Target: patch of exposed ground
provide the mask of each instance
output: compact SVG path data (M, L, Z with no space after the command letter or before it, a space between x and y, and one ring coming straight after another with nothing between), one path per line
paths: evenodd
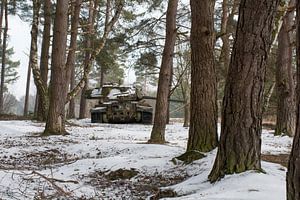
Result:
M86 176L86 184L92 185L94 187L99 191L99 198L109 199L110 195L118 197L122 199L130 197L130 199L135 200L140 200L145 199L150 196L152 200L153 200L165 197L175 197L176 193L170 190L160 190L160 188L172 185L179 183L183 181L189 177L185 170L181 169L181 173L177 173L179 169L176 169L176 173L171 171L161 173L155 172L154 174L140 171L136 169L132 168L133 169L119 169L115 171L97 171Z
M266 154L262 154L261 157L262 160L269 162L280 164L285 167L287 167L288 166L289 154L282 154L274 155Z
M0 169L9 170L9 169L16 170L39 170L43 169L56 167L61 166L72 163L78 160L77 156L71 155L65 152L62 152L56 149L49 149L49 150L33 152L26 152L22 154L20 153L8 156L4 155L0 155Z

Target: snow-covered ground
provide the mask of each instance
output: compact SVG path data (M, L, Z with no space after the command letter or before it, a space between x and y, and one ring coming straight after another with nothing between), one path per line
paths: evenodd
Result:
M171 159L185 152L188 130L178 123L167 126L166 138L169 143L164 145L145 144L149 137L152 126L136 124L92 124L87 120L71 121L72 126L66 127L70 135L62 136L39 137L38 133L42 132L44 124L27 121L0 121L0 199L43 199L57 197L65 199L147 199L156 194L159 188L164 189L172 189L177 195L176 199L231 200L263 200L267 199L278 200L285 199L285 179L286 169L281 165L265 162L261 162L266 174L251 171L240 174L229 175L216 184L210 184L207 180L217 150L211 152L204 158L188 165L174 164ZM293 139L286 137L275 137L265 130L262 136L262 154L288 154ZM134 172L130 179L126 176Z

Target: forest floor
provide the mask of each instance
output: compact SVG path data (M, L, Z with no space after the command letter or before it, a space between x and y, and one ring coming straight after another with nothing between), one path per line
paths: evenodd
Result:
M211 184L206 180L215 158L216 150L206 154L205 158L186 165L180 162L172 162L173 158L185 152L188 133L188 129L183 127L181 123L175 123L167 126L166 138L169 143L164 145L146 144L151 131L152 125L130 124L91 124L88 119L69 121L67 129L70 135L62 136L39 137L44 128L44 124L31 121L0 121L0 199L64 199L156 199L169 197L173 199L236 200L265 199L280 200L285 199L285 179L287 156L291 147L292 139L288 137L274 136L270 130L264 130L262 136L262 159L270 162L261 162L265 173L259 173L252 171L240 174L229 175L216 184Z

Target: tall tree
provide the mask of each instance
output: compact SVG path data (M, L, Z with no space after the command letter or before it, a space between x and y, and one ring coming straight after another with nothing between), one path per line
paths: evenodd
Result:
M289 160L286 182L287 184L287 200L300 200L300 1L298 0L296 2L296 32L297 30L296 38L296 42L297 48L296 46L297 73L297 102L296 129L293 144L292 149Z
M213 182L218 180L226 174L239 173L249 170L261 170L261 165L260 161L261 153L261 135L262 113L263 97L264 79L266 68L266 61L272 41L272 28L279 0L241 0L235 41L233 48L232 55L225 87L225 94L223 102L221 135L219 148L213 168L209 176L209 180Z
M278 36L277 64L276 72L277 106L277 116L275 134L276 135L284 134L285 135L293 136L295 132L295 120L296 116L295 105L295 87L293 75L293 67L292 63L293 55L292 57L293 52L291 35L291 32L293 29L294 9L288 10L283 18L283 22L280 30ZM290 8L294 6L296 0L291 0L288 7Z
M161 66L159 76L157 96L156 105L156 110L154 119L154 123L151 134L150 138L149 143L165 143L165 130L167 121L167 117L169 92L169 86L171 79L172 73L171 75L173 64L174 49L176 38L176 17L178 2L178 0L169 0L168 3L167 13L166 20L166 36Z
M0 92L0 114L3 113L4 88L5 76L6 58L6 49L7 45L8 29L8 5L7 0L2 1L2 3L3 5L4 3L4 7L5 15L4 13L5 19L5 25L3 35L2 53L2 58L1 75Z
M37 57L38 51L37 45L38 33L39 17L40 5L40 1L38 0L34 0L32 1L33 5L33 15L31 33L31 42L29 60L27 77L26 92L24 106L24 115L25 117L28 113L29 101L29 91L30 85L31 69L38 68L38 55Z
M94 1L95 0L90 0L89 3L89 13L88 24L88 28L85 40L85 53L84 64L84 68L86 68L90 65L92 65L91 61L90 61L92 45L92 37L94 33L94 26L95 20L94 13L95 15L94 9L95 11L94 5L96 5ZM79 118L81 119L86 118L86 102L85 93L88 88L88 76L85 76L85 84L81 92L80 107Z
M44 24L43 26L42 43L41 51L40 66L41 77L44 87L47 88L48 77L49 63L49 53L51 37L51 20L52 22L51 9L52 5L51 0L44 0L43 2ZM40 93L39 95L39 90L37 90L38 96L38 98L37 119L40 121L46 121L48 111L48 105L44 106L42 105L48 104L47 100L46 103Z
M187 151L196 150L204 152L212 151L217 145L217 92L216 87L217 83L214 62L214 1L208 0L203 1L191 0L191 14L192 18L191 35L191 106L191 116Z
M53 34L53 42L51 60L52 60L51 65L50 91L50 101L48 114L45 131L44 132L45 135L50 134L66 134L65 125L65 108L66 96L68 87L65 82L66 81L67 71L68 71L65 64L66 62L66 45L67 41L68 19L68 10L69 2L65 0L58 0L56 6L56 12L54 21Z
M75 86L75 63L76 57L75 53L77 48L77 39L78 31L79 17L81 8L82 0L75 0L77 1L73 4L72 5L72 9L71 32L71 38L69 51L67 59L67 64L66 62L67 67L70 71L69 70L70 76L70 90L72 90ZM75 100L73 99L70 101L69 108L68 118L75 118Z

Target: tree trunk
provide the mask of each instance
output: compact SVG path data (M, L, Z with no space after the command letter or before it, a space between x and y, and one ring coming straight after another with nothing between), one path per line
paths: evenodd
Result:
M267 112L268 109L270 104L270 100L273 94L275 86L276 85L274 81L266 92L266 94L264 98L265 98L264 100L263 109L263 113Z
M92 0L90 0L89 10L88 29L88 34L86 40L86 44L85 48L86 48L84 64L84 68L88 68L89 65L92 65L91 60L91 55L92 41L92 37L94 29L94 1ZM82 119L87 117L86 114L86 106L87 108L85 93L88 88L88 75L84 77L85 79L85 84L81 91L80 108L79 119Z
M272 28L279 0L241 0L239 11L239 15L235 42L233 48L232 55L225 87L225 94L223 102L221 136L220 143L216 159L212 170L209 176L209 180L213 182L218 180L226 174L239 173L249 170L261 170L261 165L260 161L261 153L261 132L263 99L264 79L266 68L266 61L272 42Z
M33 17L31 33L31 41L30 52L28 68L27 81L26 92L24 110L24 116L28 115L29 91L30 89L31 69L38 68L38 50L37 48L38 32L39 18L40 4L39 0L33 0ZM42 94L37 94L40 96L43 94L41 93ZM44 106L44 104L40 104L43 106ZM43 101L44 103L44 99L43 97Z
M222 6L222 10L221 29L221 34L224 34L221 36L222 42L222 46L219 62L221 64L220 68L222 66L222 71L225 77L227 73L230 60L230 42L229 38L230 34L228 26L228 19L229 15L228 8L228 2L227 0L223 0Z
M31 76L31 62L29 58L28 68L27 69L27 74L26 89L25 93L24 106L23 116L27 116L28 115L29 99L30 86Z
M293 25L294 11L292 10L287 12L283 19L283 23L280 30L278 37L277 65L276 72L276 77L277 101L277 119L276 124L275 135L279 135L284 134L284 135L293 136L295 132L295 119L296 115L295 110L295 89L293 76L292 53L293 51L292 46L292 42L290 37ZM295 4L295 0L291 0L289 7L291 7Z
M75 53L77 48L77 38L78 32L79 16L81 8L82 0L76 0L75 4L72 9L73 11L71 25L71 39L70 46L67 61L67 68L71 69L70 70L70 90L72 90L75 86L75 61L76 57ZM73 99L70 101L69 108L68 118L75 118L75 100Z
M42 42L41 56L40 65L41 77L45 88L47 88L49 64L49 51L50 43L51 35L50 37L51 27L51 7L52 5L51 0L45 0L44 3L43 7L44 11L44 24ZM50 105L44 105L48 102L45 102L38 89L37 89L39 100L38 98L38 103L37 120L40 121L46 121L48 111L48 106ZM43 110L46 108L47 110Z
M171 73L172 69L174 49L176 38L176 16L177 12L178 0L169 0L168 5L167 11L166 26L166 38L164 48L159 76L157 96L156 107L155 112L154 123L150 138L149 143L165 143L165 131L167 119L168 104L169 92L170 94L169 86L171 78Z
M0 11L0 44L2 40L2 30L3 26L1 25L3 25L3 21L4 9L5 5L4 7L5 1L6 0L1 0L1 4L0 8L1 6Z
M100 79L99 86L102 87L104 83L104 71L103 67L101 67L100 72Z
M65 65L66 57L67 29L68 31L68 1L62 0L58 0L56 6L56 12L54 22L53 35L53 43L51 59L52 59L51 66L50 91L50 102L46 126L44 133L46 135L58 135L66 133L65 126L65 105L68 88L65 78L66 78L68 71Z
M188 83L185 79L181 84L181 88L184 102L184 120L183 127L189 127L190 121L190 99L189 97L190 93L188 88L189 86L188 87Z
M7 0L1 3L4 3L5 17L5 24L3 36L2 55L2 61L1 74L1 78L0 95L0 114L3 114L4 92L5 73L6 63L6 50L7 44L8 20L8 11Z
M287 200L300 200L300 1L298 0L296 2L296 27L297 32L296 37L296 43L297 47L296 50L297 54L296 58L297 62L297 100L296 129L293 144L292 149L289 160L286 182L287 184Z
M203 1L191 0L192 25L191 32L191 106L191 117L189 135L187 147L187 151L196 150L203 152L209 152L217 146L217 101L216 76L214 62L214 23L213 19L214 13L214 1L208 0Z

